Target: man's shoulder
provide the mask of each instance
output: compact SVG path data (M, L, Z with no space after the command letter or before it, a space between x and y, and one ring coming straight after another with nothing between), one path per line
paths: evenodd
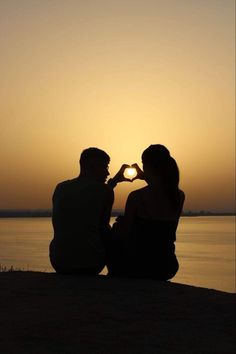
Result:
M55 190L62 190L72 187L76 182L77 178L73 178L75 179L70 179L63 181L59 182L56 186Z
M95 182L94 186L94 190L103 194L103 195L112 196L113 196L114 192L112 188L106 184L104 183L99 182Z
M71 179L63 181L57 184L55 191L57 193L66 193L71 191L76 190L79 188L83 190L88 190L96 194L109 196L113 196L114 192L112 188L111 188L106 184L93 180L82 178L73 178L75 179Z
M131 192L130 191L129 197L134 198L135 198L142 195L142 194L146 192L147 187L146 186L135 190Z
M92 185L88 185L87 188L89 188L90 192L94 194L94 197L98 198L101 200L112 200L113 202L114 198L114 193L113 189L108 186L107 184L96 181L92 181L94 182L90 184Z
M114 190L107 184L103 184L103 187L106 194L111 195L113 196L114 194Z

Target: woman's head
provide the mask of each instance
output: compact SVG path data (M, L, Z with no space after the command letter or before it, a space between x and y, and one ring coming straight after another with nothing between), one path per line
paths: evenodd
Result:
M147 165L151 167L154 167L158 165L160 161L167 159L170 157L170 153L168 149L163 145L159 144L154 144L156 145L150 145L147 149L146 148L142 154L142 161L144 165Z
M148 184L153 183L158 183L163 190L170 196L171 200L176 200L176 196L178 191L179 179L179 170L175 159L171 157L169 150L163 145L155 144L156 145L151 145L146 149L144 151L142 155L142 159L145 178Z

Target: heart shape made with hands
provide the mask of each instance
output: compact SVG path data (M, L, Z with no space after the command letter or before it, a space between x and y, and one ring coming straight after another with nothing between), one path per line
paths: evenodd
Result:
M136 177L137 176L137 172L136 168L135 168L131 166L130 166L126 168L124 172L124 177L130 179L132 179Z

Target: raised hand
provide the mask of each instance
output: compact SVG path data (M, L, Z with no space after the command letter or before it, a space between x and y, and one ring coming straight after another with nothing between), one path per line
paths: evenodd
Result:
M120 169L117 173L113 178L113 180L117 183L125 181L127 181L131 182L131 179L125 177L124 174L125 170L131 166L127 164L123 164Z
M137 163L135 163L131 165L131 167L136 169L137 173L137 175L130 181L133 181L137 179L143 180L145 179L144 177L144 173L140 168Z

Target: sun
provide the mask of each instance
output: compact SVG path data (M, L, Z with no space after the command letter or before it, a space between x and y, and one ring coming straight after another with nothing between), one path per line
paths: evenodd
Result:
M136 169L132 167L127 167L129 168L126 168L124 172L124 176L127 178L134 178L137 174L137 173Z

